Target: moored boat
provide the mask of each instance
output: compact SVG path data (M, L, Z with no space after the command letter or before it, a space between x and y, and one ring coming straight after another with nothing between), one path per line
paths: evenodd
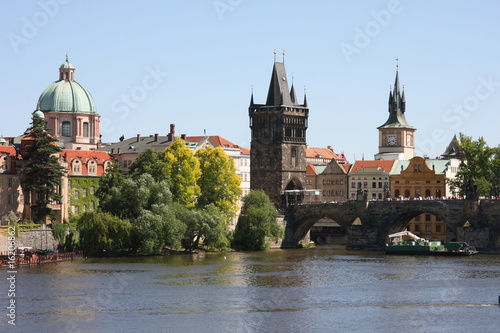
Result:
M452 256L470 256L479 252L473 247L464 242L442 242L438 240L428 240L417 236L408 231L402 231L388 236L390 241L386 246L386 254L396 254L419 255L429 255ZM412 238L410 239L398 241L393 241L397 237L401 237L403 236L408 236Z

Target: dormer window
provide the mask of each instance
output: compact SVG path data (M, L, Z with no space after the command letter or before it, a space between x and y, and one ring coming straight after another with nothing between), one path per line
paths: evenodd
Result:
M73 160L73 173L81 173L81 162L79 160L75 160L74 162Z

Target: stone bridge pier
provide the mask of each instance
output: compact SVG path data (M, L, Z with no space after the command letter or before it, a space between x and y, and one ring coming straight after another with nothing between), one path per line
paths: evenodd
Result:
M448 229L455 234L457 241L465 241L482 251L490 252L500 250L500 200L409 200L405 201L350 201L342 203L331 203L309 204L289 206L285 214L285 237L282 243L282 248L290 248L297 247L307 234L311 227L319 220L323 218L329 218L335 221L343 228L347 235L347 249L372 250L383 250L386 242L388 234L404 230L410 220L423 213L433 214L445 223Z

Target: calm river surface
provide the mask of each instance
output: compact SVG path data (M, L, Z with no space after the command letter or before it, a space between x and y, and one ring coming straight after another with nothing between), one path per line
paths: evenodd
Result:
M354 252L322 248L299 250L275 250L264 252L182 255L139 258L111 258L87 259L18 269L16 276L16 327L9 325L6 318L8 299L7 271L2 269L0 286L3 311L0 332L302 332L500 332L500 255L480 255L459 258L451 257L387 256L379 252Z

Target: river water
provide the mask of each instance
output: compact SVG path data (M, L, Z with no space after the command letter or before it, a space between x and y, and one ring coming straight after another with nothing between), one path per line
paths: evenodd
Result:
M388 256L380 252L355 252L324 248L298 250L274 250L263 252L200 254L134 258L91 258L18 269L16 275L16 326L9 325L5 314L0 323L0 332L270 332L500 332L500 255L479 255L468 257ZM0 270L1 309L6 309L8 302L7 270Z

